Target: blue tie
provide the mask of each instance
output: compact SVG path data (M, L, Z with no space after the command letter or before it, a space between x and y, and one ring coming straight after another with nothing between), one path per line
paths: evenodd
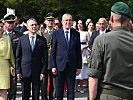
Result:
M33 52L34 46L34 36L31 36L31 48Z
M66 31L66 40L68 47L69 45L68 34L70 32Z

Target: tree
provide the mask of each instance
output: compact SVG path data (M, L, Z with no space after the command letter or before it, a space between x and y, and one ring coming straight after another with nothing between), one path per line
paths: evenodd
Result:
M98 18L103 17L107 18L109 21L110 16L110 12L111 6L116 2L120 0L4 0L2 1L0 1L0 6L1 6L0 10L3 12L0 12L1 19L3 17L6 12L6 8L12 8L16 10L16 14L22 21L23 16L24 16L28 15L37 19L39 23L42 23L44 20L45 15L49 12L51 12L55 13L56 18L60 19L61 20L62 15L65 13L69 13L73 15L74 20L76 20L80 18L82 18L86 20L87 18L91 18L95 24L97 22ZM131 0L121 0L122 1L128 4L132 11L133 11L133 1Z

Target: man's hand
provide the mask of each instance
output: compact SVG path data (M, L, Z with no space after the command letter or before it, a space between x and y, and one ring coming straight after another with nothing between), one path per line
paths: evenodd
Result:
M82 69L77 69L76 73L76 77L77 76L80 74L81 70Z
M55 75L57 75L57 69L56 68L52 68L52 73Z
M22 74L17 74L18 81L19 80L21 80L22 76Z
M45 76L43 75L45 74L40 74L40 80L43 80Z

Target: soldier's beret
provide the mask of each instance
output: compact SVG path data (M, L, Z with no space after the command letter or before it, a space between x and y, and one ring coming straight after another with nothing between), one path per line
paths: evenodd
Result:
M117 14L120 14L127 15L127 16L132 18L132 16L131 11L129 7L126 3L122 2L117 2L111 7L111 11Z
M44 17L45 19L51 21L49 20L54 20L55 18L55 17L54 13L51 12L49 13Z

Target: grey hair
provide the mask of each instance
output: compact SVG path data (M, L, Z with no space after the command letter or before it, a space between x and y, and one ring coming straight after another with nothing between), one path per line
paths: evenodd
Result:
M113 13L114 17L114 21L119 22L117 23L121 23L121 15L122 17L122 22L126 22L128 20L128 16L124 15L122 15L111 12L112 15Z
M98 23L100 19L103 19L104 19L105 25L107 20L105 19L107 18L102 17L100 18L99 17Z
M72 15L67 13L62 16L62 20L64 20L64 17L67 16L71 16L72 19Z
M37 24L37 22L35 18L31 18L27 20L27 25L28 27L29 23L31 20L36 21Z

